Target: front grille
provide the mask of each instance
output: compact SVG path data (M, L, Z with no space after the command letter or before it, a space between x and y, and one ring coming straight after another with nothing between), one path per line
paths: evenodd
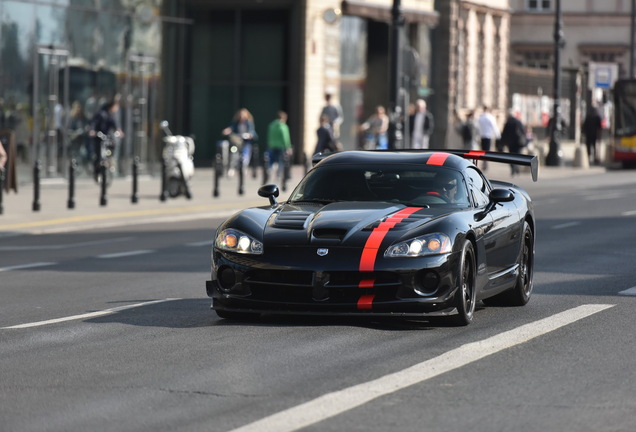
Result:
M245 278L245 282L249 285L275 285L298 286L304 286L313 287L313 277L314 273L311 271L285 270L253 270L248 273Z
M385 286L399 285L400 282L397 274L390 272L385 272L363 273L357 272L337 271L329 273L329 282L325 285L329 288L343 288L354 287L359 289L359 285L362 280L374 280L374 287Z
M367 273L339 271L323 273L322 279L318 280L318 276L313 271L281 270L255 270L246 274L243 282L249 290L253 299L264 301L299 303L312 303L319 300L322 304L326 303L356 303L362 294L375 294L378 299L395 299L400 285L400 280L397 274L389 272L383 272ZM373 288L360 288L360 282L373 280Z

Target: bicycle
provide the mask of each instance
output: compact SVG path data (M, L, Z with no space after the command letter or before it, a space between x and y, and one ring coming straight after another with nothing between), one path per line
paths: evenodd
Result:
M98 172L94 175L97 182L107 187L111 185L116 168L113 156L116 145L116 139L119 135L117 132L113 133L105 134L101 132L97 132L96 136L101 140L99 157Z

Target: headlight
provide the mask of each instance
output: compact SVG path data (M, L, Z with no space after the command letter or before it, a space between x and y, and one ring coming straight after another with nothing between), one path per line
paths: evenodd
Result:
M393 257L418 257L432 255L442 254L451 252L452 246L450 239L447 235L440 233L434 233L412 239L395 244L389 247L385 252L384 256L388 258Z
M224 250L238 253L249 254L263 254L263 245L261 242L242 232L234 229L225 229L218 234L215 241L215 247Z

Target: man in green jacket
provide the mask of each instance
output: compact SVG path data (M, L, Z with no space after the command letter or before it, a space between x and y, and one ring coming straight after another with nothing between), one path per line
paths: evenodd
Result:
M289 128L287 124L287 114L283 111L278 111L276 119L272 121L268 127L267 142L269 158L269 164L268 168L271 172L274 163L278 163L278 175L284 183L283 175L284 173L284 159L286 155L291 157L292 149Z

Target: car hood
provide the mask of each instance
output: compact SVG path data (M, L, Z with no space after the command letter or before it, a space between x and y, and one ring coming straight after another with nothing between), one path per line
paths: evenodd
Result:
M307 204L284 204L270 215L263 233L263 239L267 245L324 245L359 246L367 240L371 232L377 228L389 231L390 237L398 237L418 228L443 214L448 213L448 209L440 210L421 207L406 207L400 204L371 202L340 202L325 205Z

